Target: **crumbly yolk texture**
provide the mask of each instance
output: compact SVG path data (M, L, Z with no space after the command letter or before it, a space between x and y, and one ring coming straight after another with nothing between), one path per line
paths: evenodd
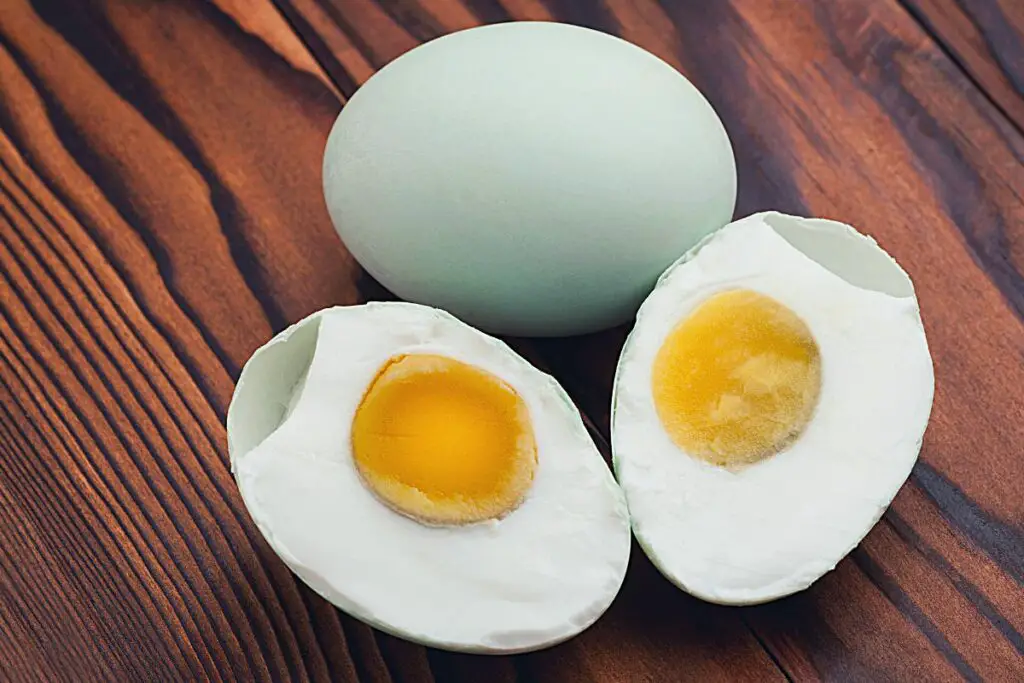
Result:
M477 367L444 356L429 354L409 354L393 357L375 377L357 409L352 426L352 451L355 464L367 487L390 508L417 521L435 525L458 525L500 518L520 505L532 483L537 462L537 450L528 408L517 392L503 380Z
M753 463L776 454L791 444L808 424L817 402L821 385L821 365L819 349L807 325L793 311L772 298L750 290L731 290L711 296L669 333L657 355L653 364L652 397L661 422L674 443L685 452L717 465L728 467Z

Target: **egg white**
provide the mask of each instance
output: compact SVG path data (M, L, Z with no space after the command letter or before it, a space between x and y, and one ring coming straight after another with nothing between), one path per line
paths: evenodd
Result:
M273 413L251 409L253 395L276 383L281 371L260 369L259 351L242 374L228 419L233 469L247 509L274 550L313 589L350 614L382 630L431 646L471 652L520 652L557 643L585 629L605 611L622 583L628 558L630 534L625 501L570 400L555 381L526 362L505 345L438 310L406 303L378 303L325 310L305 324L320 326L316 334L294 329L268 347L267 363L282 365L274 356L292 333L316 339L309 367L293 398L281 425L258 444L245 433L251 419ZM405 353L436 353L486 369L516 389L529 409L537 443L538 463L533 484L521 505L502 520L457 527L427 527L387 509L364 485L353 464L350 446L352 417L368 385L388 358Z
M858 543L884 512L916 461L931 408L934 386L932 363L910 278L871 240L840 223L764 213L732 223L710 237L668 269L641 308L618 365L613 398L612 437L615 470L628 502L635 535L651 559L672 582L700 598L726 604L754 604L800 591L827 572ZM652 364L668 333L710 295L736 288L750 289L780 300L806 322L819 345L822 362L822 386L818 405L805 431L789 449L758 463L732 472L686 454L670 440L657 415L651 394Z

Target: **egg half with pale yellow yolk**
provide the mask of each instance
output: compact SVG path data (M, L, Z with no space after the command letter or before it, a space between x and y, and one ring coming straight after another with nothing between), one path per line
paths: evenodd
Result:
M625 493L636 538L657 567L680 588L709 601L730 604L759 603L801 590L830 570L868 533L908 476L919 454L934 395L933 369L913 285L904 271L874 242L846 224L766 212L732 223L703 241L666 271L642 306L620 358L613 392L612 441L615 472Z
M232 467L246 507L265 538L291 569L318 593L348 613L387 632L431 646L470 652L522 652L557 643L585 629L605 611L623 582L631 535L624 498L571 402L558 384L503 344L434 308L404 303L375 303L323 310L283 332L254 354L241 373L228 415L228 436Z

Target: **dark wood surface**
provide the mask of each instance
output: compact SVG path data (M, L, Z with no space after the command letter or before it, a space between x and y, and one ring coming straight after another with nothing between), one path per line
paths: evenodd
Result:
M901 0L907 8L957 64L984 90L1018 128L1024 131L1024 13L1020 0Z
M781 680L891 681L1024 681L1024 141L1021 100L1023 3L1012 0L395 0L93 0L0 0L0 680L638 681ZM228 471L223 424L232 385L249 353L276 331L318 307L388 296L353 263L332 231L320 192L320 156L328 129L346 97L378 67L424 40L481 22L555 18L619 34L657 53L691 77L718 109L734 141L740 169L739 215L766 208L837 217L871 233L904 264L916 281L936 366L937 399L920 464L886 516L855 552L809 591L769 605L741 609L710 606L671 588L636 551L625 587L604 620L565 645L520 657L478 657L435 652L376 632L331 607L298 582L273 555L247 517ZM611 374L624 330L579 339L513 342L524 354L559 377L583 410L605 452Z

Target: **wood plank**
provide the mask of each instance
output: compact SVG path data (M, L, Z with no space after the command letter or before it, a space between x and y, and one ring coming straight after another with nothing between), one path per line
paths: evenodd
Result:
M355 52L337 52L327 71L357 85L369 67L379 67L416 43L474 23L515 19L560 19L621 35L653 51L688 74L715 104L735 142L741 176L738 215L767 208L841 218L871 233L905 265L916 281L935 360L938 385L934 415L920 464L890 512L854 554L808 592L765 606L737 611L793 679L866 680L1011 680L1022 677L1024 601L1024 503L1018 493L1024 483L1019 447L1024 441L1024 208L1024 141L1011 120L1016 104L989 93L1004 111L999 111L896 1L844 0L832 3L743 0L715 3L658 3L647 0L572 2L568 0L378 0L278 0L307 40L354 46ZM625 329L584 338L541 342L538 351L606 437L612 374Z
M4 449L4 529L24 524L25 542L5 544L7 596L39 596L19 611L4 603L16 651L41 654L20 673L69 680L148 680L156 671L180 679L268 680L292 674L296 679L355 680L353 661L377 652L372 635L361 644L345 643L370 630L345 620L293 580L259 538L243 510L227 471L222 422L234 375L250 351L271 332L274 317L294 317L347 291L346 256L326 230L294 248L284 227L307 220L323 224L316 165L299 162L289 149L316 156L339 103L313 60L298 64L288 57L307 53L274 10L265 41L215 7L166 3L147 13L131 2L89 7L4 2L0 8L0 268ZM265 295L275 268L302 278L292 291L304 301ZM280 146L258 144L272 127Z
M249 353L276 331L318 307L386 295L355 266L332 230L320 192L320 155L330 125L342 105L336 89L275 9L266 2L165 2L143 5L132 0L67 3L12 0L0 4L0 450L0 535L6 551L0 558L0 648L5 678L20 680L251 680L414 681L678 679L762 681L783 677L737 615L710 608L666 587L638 552L626 592L600 626L558 649L519 658L482 658L434 652L378 633L334 609L299 583L267 547L245 513L228 471L223 422L234 379ZM341 54L349 66L362 58Z
M1024 130L1024 4L1016 0L900 0L914 16L1017 126L1019 130Z

